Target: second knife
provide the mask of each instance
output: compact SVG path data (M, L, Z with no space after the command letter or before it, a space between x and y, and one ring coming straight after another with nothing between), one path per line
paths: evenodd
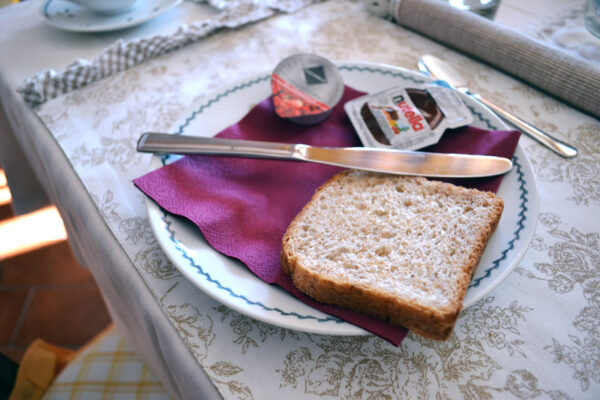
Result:
M578 153L577 149L551 136L496 104L480 95L469 90L465 81L450 65L435 56L426 55L421 57L418 63L419 70L425 74L437 79L445 81L451 86L475 99L489 108L501 117L516 127L524 133L536 140L546 147L565 158L574 158Z

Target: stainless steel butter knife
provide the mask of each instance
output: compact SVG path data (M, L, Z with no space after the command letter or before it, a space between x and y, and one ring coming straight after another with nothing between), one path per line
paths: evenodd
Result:
M352 168L401 175L413 175L443 178L469 178L491 176L507 173L512 167L512 161L503 157L472 155L433 153L415 151L393 150L377 148L351 147L336 148L332 147L319 147L302 144L292 144L202 137L159 133L145 133L138 139L137 148L138 152L164 153L190 155L194 154L291 160L312 162L348 168Z
M419 58L418 66L420 71L436 79L446 81L449 85L466 94L483 104L523 132L554 152L565 158L570 158L575 157L578 153L576 148L557 139L527 122L498 105L476 93L472 92L468 87L462 76L455 71L449 64L434 56L430 55L426 55Z

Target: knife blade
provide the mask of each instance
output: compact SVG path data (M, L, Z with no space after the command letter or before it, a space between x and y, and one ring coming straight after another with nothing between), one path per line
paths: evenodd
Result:
M578 150L572 146L561 141L555 138L491 101L474 92L469 89L465 80L452 66L437 57L430 55L423 55L418 62L418 67L421 72L436 79L443 80L456 89L468 95L486 106L517 128L543 145L561 156L567 158L573 158L578 154Z
M141 152L189 155L202 155L229 156L306 161L348 168L352 168L401 175L412 175L443 178L470 178L492 176L507 173L512 167L512 161L503 157L472 155L435 153L360 147L319 147L302 144L293 144L214 138L146 132L140 137L137 144L137 151Z

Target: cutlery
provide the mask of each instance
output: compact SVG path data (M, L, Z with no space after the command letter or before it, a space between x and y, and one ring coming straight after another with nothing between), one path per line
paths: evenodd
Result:
M353 168L379 172L403 175L414 175L443 178L456 177L482 177L504 174L512 168L511 160L500 157L475 155L449 154L361 147L319 147L307 145L201 137L147 132L140 137L137 144L137 152L181 154L189 155L194 154L292 160L312 162L348 168Z
M434 78L445 81L451 86L483 104L523 132L554 152L565 158L573 158L578 154L578 150L570 145L563 142L555 138L518 117L500 106L472 91L468 88L466 83L461 75L454 70L454 68L447 63L436 57L431 55L425 55L420 58L418 62L418 67L421 72Z

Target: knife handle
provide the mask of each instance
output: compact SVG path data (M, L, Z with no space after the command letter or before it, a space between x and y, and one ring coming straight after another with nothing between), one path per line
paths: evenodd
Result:
M190 155L194 154L201 155L238 156L257 158L282 159L297 159L297 145L281 143L228 139L159 133L147 132L142 135L138 140L137 147L137 151L142 152Z
M485 105L506 120L521 130L522 132L536 140L551 150L563 157L568 158L573 158L578 154L578 150L572 146L557 139L548 134L525 121L498 105L476 93L468 92L471 96Z

